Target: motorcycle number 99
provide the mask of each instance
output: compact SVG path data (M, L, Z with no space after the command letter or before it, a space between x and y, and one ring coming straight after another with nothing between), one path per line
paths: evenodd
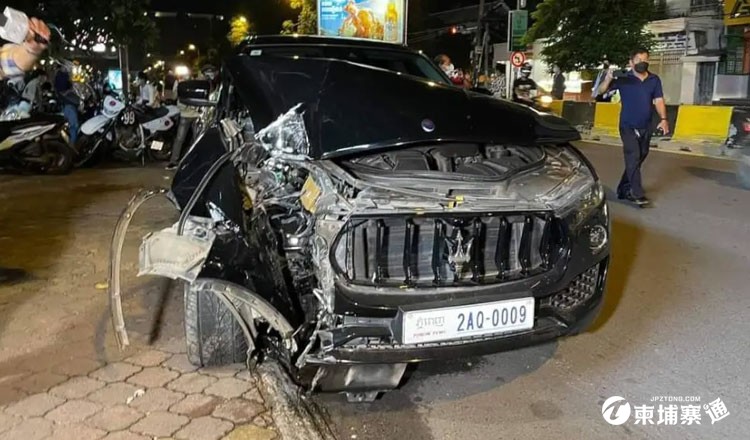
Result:
M132 111L126 111L128 112L124 112L121 118L122 123L126 125L133 125L135 122L136 116L135 118L135 113Z

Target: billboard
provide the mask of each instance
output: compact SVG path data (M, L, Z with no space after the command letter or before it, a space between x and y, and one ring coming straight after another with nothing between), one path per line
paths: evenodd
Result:
M407 0L318 0L318 35L379 40L392 43L405 44L406 37L407 9Z

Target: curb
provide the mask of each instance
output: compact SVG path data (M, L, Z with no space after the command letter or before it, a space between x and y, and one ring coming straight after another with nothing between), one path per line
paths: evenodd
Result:
M740 155L739 149L730 149L723 145L718 145L714 143L689 143L676 141L668 139L655 139L652 143L652 151L660 151L673 154L678 154L696 157L705 157L722 160L737 160ZM622 148L622 143L619 138L611 136L595 136L591 137L583 137L581 141L583 142Z
M272 359L268 359L258 366L256 373L260 377L261 393L270 410L281 439L286 440L337 440L328 424L323 410L308 398L304 394L297 385L292 382L288 375L280 365Z

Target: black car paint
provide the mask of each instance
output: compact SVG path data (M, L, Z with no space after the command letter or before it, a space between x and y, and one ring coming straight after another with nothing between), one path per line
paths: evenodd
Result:
M299 103L306 104L305 118L311 145L310 157L314 159L331 159L390 149L404 148L416 144L455 141L523 145L558 144L580 139L578 132L560 117L540 114L526 107L465 90L415 77L344 61L325 59L299 59L276 57L266 58L240 55L227 60L226 70L251 114L256 127L266 126L281 114Z
M580 137L562 118L540 114L521 106L416 78L342 61L314 59L256 58L241 54L227 61L225 71L252 115L256 127L262 127L298 103L304 103L313 159L339 158L426 143L455 141L487 143L513 143L518 145L565 144ZM567 253L550 272L518 282L488 286L466 286L459 289L426 289L415 295L383 295L336 279L335 312L340 315L391 319L390 327L366 326L340 327L337 331L332 349L320 363L373 363L406 362L489 353L545 341L582 330L596 315L602 303L609 251L608 247L593 255L588 245L588 231L592 224L608 223L601 208L588 222L568 234L570 241ZM388 350L350 349L342 344L360 336L398 337L398 319L403 310L430 304L436 307L526 296L541 298L552 294L595 263L602 267L596 295L573 315L556 314L553 310L537 310L537 326L531 331L481 341L422 348L404 347ZM264 216L245 211L237 173L231 164L226 164L212 180L192 214L207 217L212 203L236 229L218 237L200 276L227 280L242 285L264 297L296 327L305 323L296 298L292 298L283 264L281 245ZM182 162L173 181L172 193L178 205L184 206L208 169L227 150L218 129L213 127L191 150ZM435 131L428 132L421 127L427 118L435 124Z

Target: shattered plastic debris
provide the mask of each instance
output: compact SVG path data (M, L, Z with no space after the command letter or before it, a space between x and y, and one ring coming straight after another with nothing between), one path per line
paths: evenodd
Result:
M143 396L145 394L145 390L143 389L139 389L135 391L133 395L127 398L126 403L128 405L129 405L136 399Z

